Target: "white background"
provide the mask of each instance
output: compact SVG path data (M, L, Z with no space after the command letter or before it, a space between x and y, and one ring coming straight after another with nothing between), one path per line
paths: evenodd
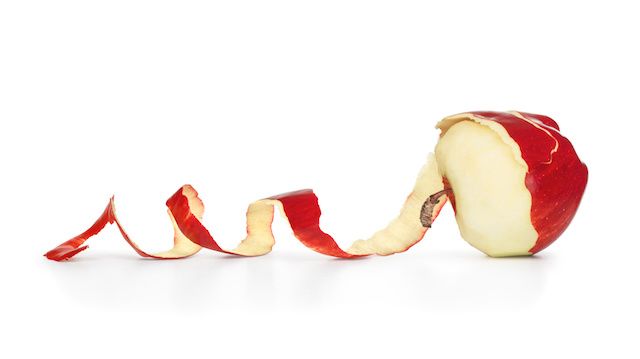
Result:
M0 5L0 127L2 258L1 335L0 355L5 358L52 357L82 358L145 357L411 357L536 358L553 356L638 357L639 292L637 155L640 64L638 12L631 1L574 2L456 1L437 3L398 1L275 1L181 2L129 1L3 1ZM437 138L434 122L447 115L474 109L529 111L554 117L590 170L589 185L575 220L559 241L534 258L490 259L466 244L459 236L451 208L447 207L425 240L405 254L354 261L335 260L310 251L300 244L278 218L275 227L278 242L272 255L242 260L207 251L182 261L151 261L138 258L111 227L89 242L91 248L67 264L46 261L41 254L91 225L115 192L119 215L135 240L146 250L169 248L172 234L163 203L183 182L195 185L208 208L204 221L221 244L232 247L243 237L245 206L255 199L299 188L314 187L323 209L322 226L344 246L377 230L395 216Z

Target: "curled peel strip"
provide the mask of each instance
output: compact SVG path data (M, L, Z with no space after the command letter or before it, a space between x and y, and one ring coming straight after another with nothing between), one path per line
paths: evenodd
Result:
M152 254L144 251L129 237L116 215L114 198L112 197L103 213L91 227L81 234L61 244L45 254L46 258L56 261L66 260L89 247L83 244L91 237L99 233L107 224L115 223L126 242L142 257L157 259L177 259L190 256L198 252L203 247L214 251L241 256L260 256L270 252L275 242L271 228L276 206L280 209L281 214L288 222L296 238L309 248L319 253L340 258L356 258L373 254L388 255L405 251L422 239L428 228L424 223L424 204L431 194L443 190L443 183L433 156L430 156L426 164L420 173L413 190L406 200L398 217L385 228L375 233L371 238L354 242L351 247L345 250L340 248L331 235L321 230L319 223L321 212L316 195L309 189L281 194L256 201L250 204L247 211L247 236L235 249L229 250L221 248L202 222L204 206L195 189L189 185L185 185L167 200L168 214L174 227L174 245L170 250ZM435 201L429 209L431 221L435 220L447 199Z

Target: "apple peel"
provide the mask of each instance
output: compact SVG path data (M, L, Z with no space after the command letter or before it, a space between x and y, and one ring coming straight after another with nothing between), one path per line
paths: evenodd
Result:
M427 229L421 226L419 215L422 204L432 192L442 190L443 186L432 155L420 173L414 189L407 199L399 216L384 229L374 234L370 239L357 241L348 249L344 250L339 247L333 237L321 230L319 225L321 213L317 197L311 189L307 189L281 194L256 201L250 204L247 211L247 235L234 250L223 249L214 239L207 228L202 223L204 205L195 189L190 185L184 185L167 200L168 213L174 227L174 247L168 251L152 254L144 251L130 239L117 217L113 196L99 219L85 232L63 243L45 254L47 258L56 261L67 260L88 247L84 244L89 238L99 233L107 224L115 223L126 242L142 257L156 259L177 259L190 256L198 252L203 247L217 252L242 256L260 256L270 252L275 242L271 228L276 206L290 226L295 237L307 247L319 253L340 258L357 258L373 254L386 255L405 251L423 238ZM447 201L443 200L432 207L432 217L435 218Z

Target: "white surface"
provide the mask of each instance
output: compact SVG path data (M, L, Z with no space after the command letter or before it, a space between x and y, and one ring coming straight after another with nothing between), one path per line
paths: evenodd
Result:
M148 357L340 357L344 356L541 358L552 356L637 357L639 248L637 229L637 159L639 55L637 38L640 28L632 2L447 2L443 5L395 1L344 1L302 2L167 2L5 1L0 6L0 132L3 239L1 317L2 357L108 358L137 355ZM325 211L321 225L345 246L381 227L397 213L438 134L432 127L444 115L475 109L519 110L545 114L556 119L590 169L589 185L577 217L559 242L532 259L489 259L460 239L450 208L443 212L427 239L404 254L349 262L332 259L306 250L278 220L275 252L263 258L240 259L204 252L188 260L161 263L139 259L111 228L90 242L91 248L69 264L45 261L42 253L90 225L115 192L120 216L132 235L144 248L161 250L170 244L170 228L163 202L185 181L197 186L207 206L205 221L222 244L232 246L243 237L245 206L254 199L298 188L314 187Z

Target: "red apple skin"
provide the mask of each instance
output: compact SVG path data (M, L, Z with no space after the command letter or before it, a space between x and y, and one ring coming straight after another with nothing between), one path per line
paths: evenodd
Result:
M549 127L551 127L555 129L559 132L560 130L559 126L556 121L555 121L549 117L543 115L527 113L525 112L519 112L517 113L531 120L537 121Z
M321 212L317 197L311 188L277 195L267 198L280 201L295 236L307 247L317 252L327 255L342 258L356 258L362 256L348 253L342 250L331 236L320 229L319 223ZM240 255L236 253L226 251L219 246L210 233L198 219L192 214L185 191L194 190L190 187L184 186L173 195L166 203L182 233L195 243L203 247L216 251L229 254Z
M93 225L81 234L76 236L71 239L66 241L44 254L47 259L58 261L64 261L87 249L89 245L83 245L87 240L102 231L106 225L115 223L126 242L141 256L146 258L161 259L175 259L173 258L166 258L155 256L144 251L134 242L131 239L122 226L115 213L115 209L114 198L112 197L103 212Z
M332 237L320 229L319 224L321 213L317 196L309 189L286 193L271 197L271 199L280 201L296 238L309 248L315 251L323 254L340 258L357 258L363 256L348 253L341 249Z
M186 190L190 189L194 191L191 186L185 185L175 192L166 202L168 208L174 217L180 231L193 242L205 248L224 253L233 254L222 249L213 238L209 231L207 230L193 213L189 205L188 199L184 193ZM197 192L194 194L197 196Z
M560 134L559 127L555 121L546 116L519 112L479 112L470 112L470 115L482 119L496 122L503 126L508 133L519 146L524 160L528 166L528 171L525 178L525 184L532 196L531 217L531 222L538 234L538 238L535 244L528 252L534 254L546 248L558 238L565 230L575 215L581 201L587 182L588 170L585 164L581 162L569 140Z
M44 254L44 256L48 259L56 261L62 261L67 260L79 253L88 248L88 246L83 244L91 237L98 233L108 224L113 223L112 201L110 199L109 203L101 215L92 226L81 234L66 241Z

